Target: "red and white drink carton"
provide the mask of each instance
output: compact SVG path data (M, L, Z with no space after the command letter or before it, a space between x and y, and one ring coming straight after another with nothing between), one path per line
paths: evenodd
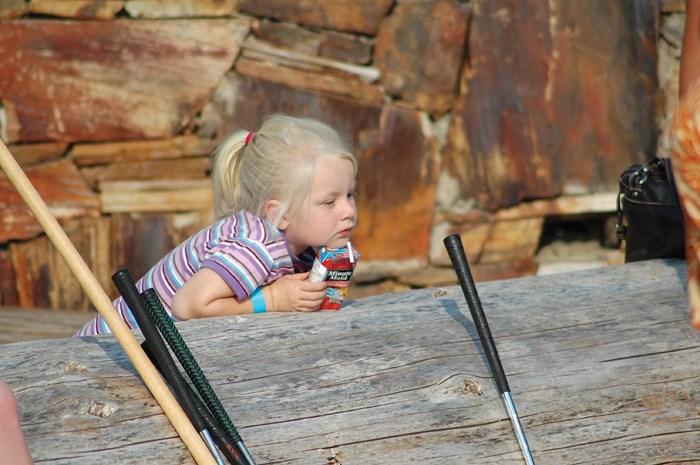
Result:
M326 297L321 305L320 309L331 310L339 310L343 302L354 270L360 255L348 242L346 247L335 249L330 249L324 246L320 247L312 267L309 281L316 282L326 281L328 285L326 292Z

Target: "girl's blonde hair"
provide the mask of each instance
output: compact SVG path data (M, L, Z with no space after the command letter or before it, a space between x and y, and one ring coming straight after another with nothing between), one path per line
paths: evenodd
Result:
M250 138L248 131L236 131L226 138L214 152L212 160L212 177L216 217L220 219L244 209L261 217L265 216L265 203L273 198L281 204L271 222L276 225L291 208L299 204L310 191L313 177L315 160L320 156L336 157L350 161L357 174L357 162L347 142L330 126L312 119L276 114L267 117Z

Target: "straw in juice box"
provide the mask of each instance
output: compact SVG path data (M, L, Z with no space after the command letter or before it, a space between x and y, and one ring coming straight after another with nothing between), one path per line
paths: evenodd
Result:
M330 249L324 246L319 247L318 253L311 270L309 280L313 282L327 281L328 285L326 292L326 296L319 309L332 310L339 310L343 302L355 267L360 255L348 242L346 247L335 249Z

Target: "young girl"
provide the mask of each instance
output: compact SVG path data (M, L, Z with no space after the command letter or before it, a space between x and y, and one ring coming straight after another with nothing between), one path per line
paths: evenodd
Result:
M182 243L162 259L137 282L139 292L152 287L175 320L270 311L317 311L325 296L326 284L307 281L317 246L339 248L346 244L355 226L356 210L354 195L357 163L350 149L335 130L315 120L278 115L267 118L256 132L236 132L223 141L213 155L212 176L217 222L203 229ZM79 331L78 336L108 333L109 329L99 315ZM113 304L131 329L139 326L120 296Z

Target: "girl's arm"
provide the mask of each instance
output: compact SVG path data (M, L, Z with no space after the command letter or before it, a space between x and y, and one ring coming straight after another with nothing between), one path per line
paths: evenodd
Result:
M240 301L235 298L232 290L222 278L212 270L207 268L202 268L193 275L174 296L171 305L171 311L178 320L186 320L196 318L253 313L253 307L250 297ZM326 283L314 283L307 281L308 273L302 273L283 276L262 289L268 311L317 311L325 296Z

